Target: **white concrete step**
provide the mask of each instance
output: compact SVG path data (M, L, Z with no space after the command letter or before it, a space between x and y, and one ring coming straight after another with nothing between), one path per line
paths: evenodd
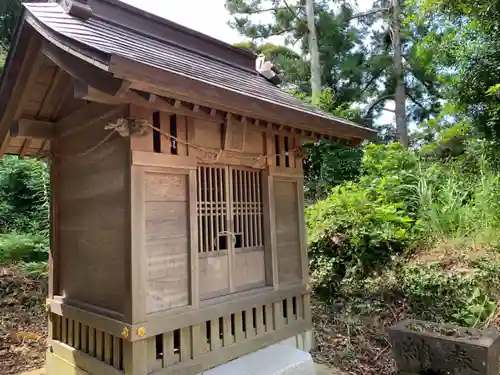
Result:
M276 344L249 354L227 363L202 373L205 375L298 375L315 375L315 367L311 355L306 352L286 345Z

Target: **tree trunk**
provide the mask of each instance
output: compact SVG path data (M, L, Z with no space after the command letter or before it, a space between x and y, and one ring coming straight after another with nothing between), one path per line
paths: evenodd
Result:
M402 47L400 25L400 7L399 0L392 0L392 23L391 27L392 31L393 59L393 72L396 83L395 92L395 104L396 126L396 131L398 140L406 149L409 145L408 128L406 118L406 94L404 78L404 70L402 58Z
M306 0L307 21L308 25L309 33L309 42L308 40L311 65L311 75L312 97L312 101L314 105L318 105L320 100L321 88L321 77L320 62L318 46L315 23L315 19L314 0Z

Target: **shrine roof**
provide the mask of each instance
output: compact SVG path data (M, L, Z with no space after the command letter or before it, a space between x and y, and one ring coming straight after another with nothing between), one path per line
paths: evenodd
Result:
M115 0L95 0L90 3L92 15L82 18L68 14L62 6L55 2L25 3L24 20L43 36L45 41L117 78L143 82L145 86L175 91L168 86L170 81L184 82L185 89L176 88L175 92L184 98L193 96L193 92L199 93L203 103L217 107L218 104L237 109L243 114L269 119L286 124L292 122L295 127L351 139L374 138L375 132L353 122L332 115L300 100L262 77L255 69L255 56L249 52L214 39Z

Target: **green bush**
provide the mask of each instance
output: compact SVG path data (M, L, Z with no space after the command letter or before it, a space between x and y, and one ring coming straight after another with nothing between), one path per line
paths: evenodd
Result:
M0 235L0 263L21 262L46 262L48 258L48 238L41 234L37 235L31 234L17 234L6 234Z
M305 187L305 197L307 202L313 202L327 197L332 188L348 181L354 181L358 180L361 174L361 164L363 156L363 150L359 148L355 148L333 142L323 140L318 142L305 144L304 147L307 155L304 161Z
M411 236L408 232L411 228L412 220L400 209L401 205L395 204L381 204L370 200L366 192L354 183L338 188L325 200L321 201L310 207L306 211L310 249L310 265L313 281L317 291L325 297L331 296L333 290L337 288L344 279L359 279L374 271L380 270L390 261L392 256L401 252L409 246Z
M49 199L50 195L49 184L48 167L46 163L30 158L20 159L14 156L6 156L0 160L0 233L8 233L12 232L25 233L38 233L49 230Z
M48 264L45 260L41 262L23 262L18 264L18 266L28 277L33 278L39 279L40 278L46 277L48 273Z
M398 144L385 145L370 145L364 148L361 177L358 182L345 183L333 189L327 198L314 204L306 210L309 239L310 264L313 282L319 295L328 299L351 293L362 294L368 278L373 284L363 293L368 294L383 286L375 285L390 274L393 278L391 285L383 285L393 293L403 296L419 316L433 320L457 322L463 324L482 324L496 309L495 301L500 295L500 258L488 257L489 261L477 260L470 264L471 273L450 270L434 264L414 264L406 260L392 264L392 260L401 254L408 259L415 252L441 246L451 248L451 252L469 251L490 253L500 246L500 175L491 164L484 150L472 143L460 157L444 159L429 158L426 154L405 150Z
M405 297L413 312L423 319L441 322L450 322L468 326L476 326L486 321L496 309L496 302L488 295L480 279L473 272L459 271L452 272L441 268L439 264L404 264L397 270L397 292Z

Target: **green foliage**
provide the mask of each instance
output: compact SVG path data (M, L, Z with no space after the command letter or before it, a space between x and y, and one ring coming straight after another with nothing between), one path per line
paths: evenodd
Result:
M20 159L14 156L8 156L0 159L0 230L4 233L8 232L31 233L47 232L49 227L49 186L48 167L46 163L30 158Z
M444 97L448 103L454 104L459 122L464 117L470 121L470 125L484 137L497 140L500 136L500 108L498 98L498 91L500 55L498 52L500 44L500 38L497 31L500 26L499 16L500 12L500 4L498 0L489 1L481 0L473 3L465 0L452 1L448 0L413 0L420 10L419 16L421 24L426 23L433 31L419 42L420 51L434 51L434 58L429 61L429 65L442 72L442 77L446 77L447 88L444 92Z
M47 276L49 270L47 261L42 261L40 262L23 262L18 264L18 266L28 277L37 279L42 278Z
M307 209L310 263L313 281L317 294L327 300L380 293L384 295L400 296L410 307L413 314L424 319L451 322L464 325L488 325L499 310L496 302L500 296L500 259L496 252L500 245L500 173L493 167L489 143L476 141L469 136L463 143L464 150L453 157L437 155L432 148L411 151L405 150L398 144L365 146L361 169L362 173L357 182L344 182L331 191L327 198L317 202ZM437 146L450 137L466 136L467 132L445 127L436 137ZM424 259L427 251L431 252L430 260Z
M6 59L6 52L4 48L0 47L0 76L2 75Z
M47 261L48 257L49 203L49 186L48 169L46 163L30 158L20 159L13 156L6 156L0 160L0 231L5 234L0 234L0 264L11 263L19 263L33 274L42 273L45 267L42 263Z
M48 238L42 234L18 234L14 233L12 234L6 234L0 235L0 264L15 262L40 262L47 261L48 257Z
M350 21L353 11L350 6L344 5L334 9L328 0L315 1L317 35L323 87L330 92L331 108L337 108L342 106L351 107L354 102L361 102L376 90L375 79L368 73L370 56L366 54L366 47L363 42L366 30ZM272 37L284 37L286 45L293 46L300 52L291 56L289 52L281 50L279 55L264 52L282 71L285 82L289 87L306 96L311 94L310 79L310 64L308 56L309 50L307 35L308 31L305 8L287 2L277 1L228 0L228 9L234 18L230 25L243 35L251 40L252 50L267 49L267 40ZM262 22L262 16L270 22Z
M303 80L308 76L309 65L293 50L284 46L281 46L270 43L259 44L249 41L248 42L236 43L235 46L248 50L256 54L264 54L267 60L272 61L273 65L279 70L281 76L287 84L296 87L303 87L309 83Z
M408 246L411 235L407 234L411 228L412 220L401 209L401 204L381 204L370 199L369 194L360 186L352 183L336 188L328 198L315 204L307 209L306 213L311 260L310 265L314 282L318 292L326 296L346 279L358 279L382 268L389 263L393 255L400 253Z
M498 274L488 273L478 277L473 273L461 272L450 272L437 263L424 265L420 264L403 264L397 270L396 275L398 282L394 287L396 292L403 295L414 312L424 319L441 322L451 322L467 326L477 326L485 322L496 311L497 305L492 296L488 294L484 287L483 280L499 280Z
M323 108L333 113L339 108L350 109L359 108L361 123L370 124L382 114L387 103L395 98L395 89L390 22L390 12L380 10L360 18L354 1L346 1L333 5L331 1L315 0L315 7L317 36L323 88L327 94L329 103ZM280 53L265 53L281 70L286 84L306 96L311 93L308 37L308 29L303 1L295 2L272 0L227 0L227 7L233 18L231 26L253 42L241 43L255 52L269 48L269 39L273 37L284 37L286 44L294 46L300 53L290 53L290 49L284 47L280 50L275 47L271 48ZM439 112L441 105L441 75L436 64L428 64L433 58L433 51L417 42L433 32L432 25L418 22L417 7L409 3L402 6L406 21L401 25L403 36L403 53L405 57L405 79L409 120L420 121L430 118ZM389 5L374 1L373 9L386 9Z
M14 31L19 17L21 13L21 0L2 0L0 3L0 44L9 45L13 37Z
M337 143L323 140L315 143L306 144L304 147L307 153L304 163L305 175L305 193L307 201L314 201L325 198L332 188L347 181L357 180L361 173L361 162L363 155L362 149L354 148Z

